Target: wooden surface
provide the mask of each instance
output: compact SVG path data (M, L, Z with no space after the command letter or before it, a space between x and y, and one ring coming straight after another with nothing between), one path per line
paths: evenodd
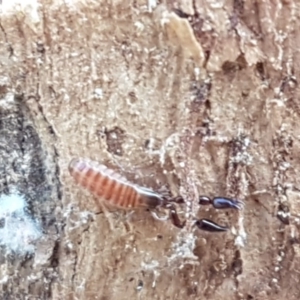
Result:
M8 217L1 209L1 194L21 194L28 204L23 213L36 222L39 234L26 234L23 227L18 251L12 251L7 240L1 238L0 299L7 299L227 299L299 299L300 248L299 243L300 114L298 78L299 68L299 19L300 5L295 1L165 1L149 10L146 1L91 1L69 4L44 0L34 17L26 10L1 15L0 26L0 224L3 231L9 226ZM156 220L148 211L141 210L131 214L97 205L93 196L75 184L68 172L68 164L73 157L88 157L112 168L134 183L157 190L166 184L174 195L182 194L187 203L178 207L181 219L187 219L187 226L180 230L167 221ZM242 212L222 211L197 206L198 195L237 197L246 203ZM208 218L231 228L227 233L205 233L193 227L195 218ZM34 251L27 251L27 245L34 245ZM23 221L10 214L18 222ZM168 213L160 210L159 215Z

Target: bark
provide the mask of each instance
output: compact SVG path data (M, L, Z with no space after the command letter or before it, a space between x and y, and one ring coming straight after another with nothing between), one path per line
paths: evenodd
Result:
M0 187L1 299L299 299L300 242L299 233L300 108L298 79L299 65L299 30L300 4L296 1L194 1L190 0L172 1L121 1L72 2L42 1L37 9L33 7L1 15L0 24L0 170ZM75 184L68 171L68 164L73 157L87 157L105 164L137 184L157 190L166 186L174 196L181 194L186 202L178 207L180 218L187 221L184 229L177 229L171 222L155 220L149 211L141 210L130 213L105 207L94 197ZM245 202L243 211L222 211L197 205L199 195L235 197ZM195 219L204 217L231 228L227 233L208 233L194 228ZM7 203L12 203L13 208L6 208ZM21 199L27 201L23 208Z

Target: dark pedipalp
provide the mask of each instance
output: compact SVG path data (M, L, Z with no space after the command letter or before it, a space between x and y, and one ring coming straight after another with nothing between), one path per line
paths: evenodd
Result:
M212 205L214 208L219 209L238 209L238 210L242 209L244 204L242 201L224 197L216 197L212 199L206 196L203 196L199 197L199 204L202 205Z
M174 197L173 198L161 196L145 189L142 194L148 198L148 203L150 207L154 208L160 206L169 209L169 217L174 225L179 228L183 228L187 221L181 221L177 213L175 204L181 204L185 203L184 199L180 196ZM199 199L199 205L211 205L217 209L232 209L241 210L245 204L242 201L234 199L223 197L218 197L210 198L206 196L200 196ZM208 219L199 219L195 221L194 225L196 225L198 229L205 231L212 232L225 232L229 230L229 227L220 225Z
M206 219L200 219L195 222L195 225L200 229L205 231L214 232L223 232L228 230L230 228L219 225L216 223L210 220Z

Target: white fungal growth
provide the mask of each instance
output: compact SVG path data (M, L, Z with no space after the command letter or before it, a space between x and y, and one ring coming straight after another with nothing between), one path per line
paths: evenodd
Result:
M197 264L197 259L198 259L193 252L196 246L196 237L197 236L192 233L188 233L186 232L185 231L184 236L181 234L178 235L176 240L173 244L172 246L174 250L174 254L170 257L170 261L173 261L178 259L179 258L184 259L188 259L192 261Z
M148 0L148 11L151 12L154 10L157 5L157 4L156 0Z
M19 11L27 15L28 15L32 22L39 22L40 18L38 14L39 4L37 0L2 0L0 3L0 13L9 15Z
M99 99L103 99L103 90L100 88L95 88L94 91L94 98Z
M12 194L10 195L2 195L0 198L0 244L6 248L7 253L14 253L24 255L28 253L32 253L34 250L34 242L42 236L41 228L37 222L32 219L32 218L26 211L27 204L23 196L16 194Z
M239 247L244 247L247 239L247 235L245 231L243 223L244 218L245 217L241 216L239 218L239 229L237 233L235 229L234 228L233 233L237 234L237 235L235 239L235 245Z

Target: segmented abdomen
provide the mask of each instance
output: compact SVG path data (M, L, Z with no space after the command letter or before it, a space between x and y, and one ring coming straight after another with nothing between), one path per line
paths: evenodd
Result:
M85 188L95 195L98 196L107 201L112 205L122 208L154 207L160 204L162 200L160 196L152 191L132 184L120 175L107 167L96 162L85 158L76 158L71 160L69 167L69 172L78 184Z

